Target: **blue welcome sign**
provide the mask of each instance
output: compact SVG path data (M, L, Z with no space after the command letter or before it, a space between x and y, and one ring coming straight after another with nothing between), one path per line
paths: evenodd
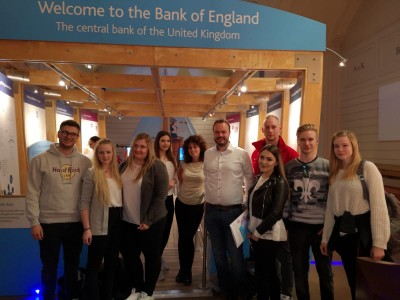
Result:
M168 0L164 1L154 0L133 0L129 1L107 0L37 0L14 0L12 1L2 1L0 24L0 39L49 41L91 43L202 48L223 48L236 49L325 51L326 35L326 26L321 23L299 16L272 8L236 0Z

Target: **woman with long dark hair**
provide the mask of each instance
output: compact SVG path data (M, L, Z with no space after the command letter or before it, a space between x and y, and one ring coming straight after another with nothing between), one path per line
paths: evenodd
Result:
M161 250L161 256L168 242L169 236L173 221L174 213L174 195L175 185L177 181L176 176L177 165L176 160L173 156L172 151L172 141L171 134L166 131L160 131L157 135L154 144L154 148L156 157L162 161L165 165L167 169L168 173L168 194L165 200L165 204L167 211L166 222L164 231L161 243ZM169 269L162 257L162 263L161 268L163 272ZM160 273L159 279L161 280L165 279L164 274Z
M287 238L285 226L282 220L283 209L289 196L289 186L285 174L281 154L278 147L274 145L266 145L259 151L259 164L260 174L255 183L248 193L248 211L249 221L248 228L249 232L248 236L251 240L251 245L254 252L257 299L262 300L280 300L280 282L275 264L276 257L279 249Z

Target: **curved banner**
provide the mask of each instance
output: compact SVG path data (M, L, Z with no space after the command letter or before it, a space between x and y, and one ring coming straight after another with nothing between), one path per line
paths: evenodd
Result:
M153 0L135 0L129 1L107 0L43 0L34 1L15 0L2 2L0 24L0 39L48 41L159 46L204 48L254 49L263 50L294 50L325 51L326 43L326 25L297 15L268 7L236 0L169 0L165 1Z

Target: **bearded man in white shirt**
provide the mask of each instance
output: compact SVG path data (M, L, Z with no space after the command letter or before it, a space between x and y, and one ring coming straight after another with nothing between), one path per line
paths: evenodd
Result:
M253 184L254 178L250 157L245 150L231 145L229 140L230 132L230 124L225 120L221 119L216 121L213 126L214 138L216 145L205 152L204 160L205 190L206 209L205 214L205 223L211 239L211 244L216 266L219 285L222 293L231 298L236 297L241 298L245 298L245 279L246 271L242 246L237 248L229 225L242 213L243 195L243 184L245 184L246 190Z

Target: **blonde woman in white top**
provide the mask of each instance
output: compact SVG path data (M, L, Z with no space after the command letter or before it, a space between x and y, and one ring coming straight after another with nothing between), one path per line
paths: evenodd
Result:
M192 282L192 267L194 256L194 244L193 239L202 219L204 210L204 178L203 167L204 153L206 150L206 144L202 136L196 135L192 135L184 141L183 148L184 156L184 160L180 165L178 172L178 178L180 183L180 187L177 199L175 205L175 211L179 234L178 247L180 269L175 281L189 286Z
M118 169L115 147L109 139L99 140L93 156L93 167L88 170L83 179L82 193L80 205L82 222L84 228L83 237L83 241L88 247L88 255L85 286L88 294L88 299L95 300L103 299L110 300L113 298L113 288L119 249L121 226L122 196L122 184ZM99 291L99 271L104 257L104 268L101 289Z
M364 199L362 185L357 173L361 159L357 139L354 132L344 130L335 133L332 138L329 163L330 175L329 180L330 184L321 245L321 253L327 255L331 251L335 250L341 257L351 291L352 299L356 299L356 256L368 256L377 260L384 258L386 246L390 236L390 222L385 201L383 180L379 170L372 162L366 161L363 174L368 187L369 201ZM355 216L354 232L348 232L341 226L344 214Z

